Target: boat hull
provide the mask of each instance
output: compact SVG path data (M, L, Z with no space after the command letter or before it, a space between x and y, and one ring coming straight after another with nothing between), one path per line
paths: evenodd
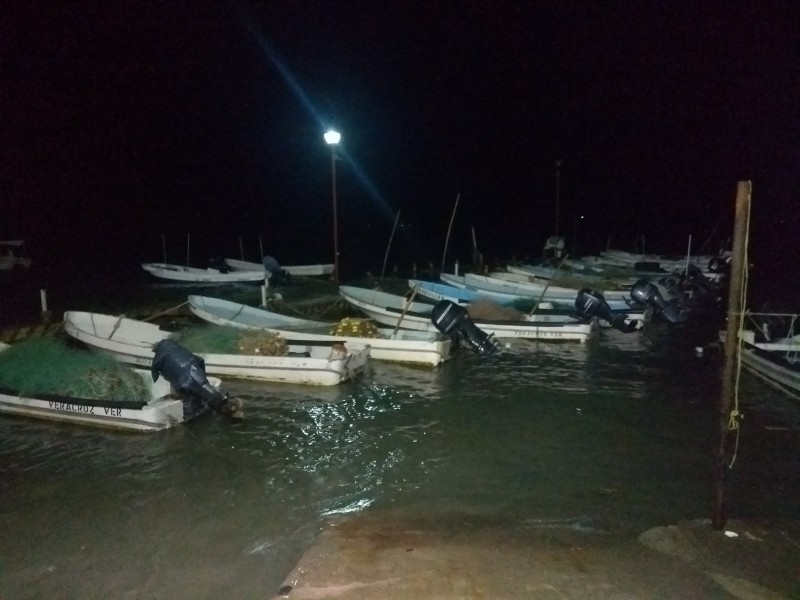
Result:
M271 331L293 342L326 342L343 341L346 345L368 343L370 347L370 355L373 360L416 364L430 366L437 366L451 357L452 349L452 340L435 334L429 336L419 335L411 335L403 330L384 332L386 337L378 338L368 338L320 333L321 329L328 330L335 324L318 322L281 315L223 300L198 296L189 296L189 307L192 313L203 320L216 324L240 328Z
M149 371L136 370L151 390L151 400L136 408L129 407L131 403L116 403L109 401L89 401L53 395L33 394L19 394L0 389L0 412L10 415L48 421L111 429L144 432L153 432L168 429L185 422L184 401L172 393L171 385L160 376L154 383ZM220 380L216 378L209 378L209 382L218 390L220 385ZM207 410L190 415L193 419Z
M272 356L206 353L194 353L204 360L206 373L218 376L286 383L328 386L339 384L361 374L368 367L370 355L370 345L363 339L360 344L348 344L344 353L337 352L332 345L289 344L289 356ZM160 340L169 338L170 334L149 323L114 316L70 311L64 314L64 330L71 336L98 351L109 355L120 362L149 368L153 358L153 346Z

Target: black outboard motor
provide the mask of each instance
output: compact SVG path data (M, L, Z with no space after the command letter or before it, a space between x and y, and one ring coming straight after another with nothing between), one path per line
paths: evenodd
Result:
M587 319L597 317L608 322L611 326L620 331L627 333L635 331L640 325L636 320L629 319L624 315L614 315L610 307L602 295L594 290L587 288L582 288L576 297L575 304L576 309L581 316Z
M272 283L276 284L285 283L289 283L291 280L291 276L287 271L283 269L275 258L271 256L264 256L262 263L265 269L266 278Z
M485 333L474 324L465 308L449 300L442 300L433 307L431 315L431 321L438 330L451 338L458 336L466 340L479 355L486 357L490 356L498 349L491 335Z
M230 402L227 396L222 394L210 384L205 373L205 367L203 359L195 355L173 340L169 339L164 339L155 344L153 348L155 355L152 363L151 372L154 382L161 375L179 392L201 400L205 404L215 410L224 410L234 415L241 411L241 402L237 400Z
M673 277L667 277L659 280L658 283L662 286L669 300L670 299L680 299L684 297L684 292L681 288L680 283Z
M688 264L686 273L689 280L692 283L705 295L715 294L715 286L702 272L696 265Z
M223 257L212 257L209 261L209 268L217 270L224 274L230 272L230 268Z
M680 306L678 299L673 299L669 301L664 299L656 286L652 283L646 280L638 280L632 288L630 293L633 300L645 306L651 307L656 313L660 314L665 318L672 323L680 323L684 322L688 319L688 315Z
M712 257L709 261L708 266L708 270L713 273L725 273L729 270L730 264L729 260L721 257Z

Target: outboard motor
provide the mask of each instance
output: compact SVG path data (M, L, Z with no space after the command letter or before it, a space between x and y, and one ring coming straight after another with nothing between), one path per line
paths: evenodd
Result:
M614 315L610 307L602 295L594 290L587 288L582 288L576 297L575 304L576 309L581 316L587 319L597 317L608 322L613 327L625 333L633 332L640 327L640 323L635 320L630 319L623 315Z
M230 268L223 257L212 257L209 261L209 268L217 270L224 274L230 272Z
M441 300L432 308L431 320L435 327L441 332L451 337L458 336L465 339L479 355L487 357L494 353L497 349L496 343L492 339L492 335L487 334L474 324L465 308L449 300Z
M164 339L155 344L153 348L155 355L152 362L151 372L154 382L161 374L177 391L198 399L214 410L224 410L234 416L241 416L241 400L229 401L228 396L221 393L210 384L205 373L205 367L203 359L195 355L173 340L169 339Z
M265 269L266 278L272 283L276 284L283 283L287 283L291 280L291 276L287 271L283 269L275 258L271 256L264 256L262 263Z
M690 263L687 267L687 278L701 290L705 295L713 294L715 290L714 284L707 278L698 267Z
M684 292L681 288L680 284L674 277L666 277L668 278L663 278L658 282L663 288L669 299L678 299L683 298Z
M730 266L729 260L722 257L712 257L709 261L708 266L708 270L713 273L723 273L727 272Z
M680 323L684 322L688 319L688 315L681 307L676 299L668 301L663 298L658 289L654 284L646 280L638 280L632 288L630 293L633 300L643 305L651 307L655 312L660 314L669 321L673 323Z

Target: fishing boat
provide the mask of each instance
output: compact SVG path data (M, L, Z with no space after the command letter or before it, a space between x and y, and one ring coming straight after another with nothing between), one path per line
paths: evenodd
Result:
M766 326L758 331L751 329L743 330L740 334L740 356L742 364L747 370L769 385L783 392L794 399L800 400L800 334L793 334L793 325L798 315L780 315L780 317L792 317L792 323L785 332L785 336L771 334ZM756 317L765 317L773 322L778 322L779 316L760 314ZM720 340L725 341L725 332L721 331Z
M375 360L437 366L451 357L453 349L451 339L434 332L413 331L405 329L377 328L378 337L363 338L354 332L329 333L337 328L337 323L328 323L294 317L221 299L195 295L190 295L188 308L199 318L214 324L240 328L271 331L289 340L332 343L336 341L342 341L348 344L369 343L371 358Z
M218 376L287 383L327 386L340 384L362 373L367 367L370 354L370 345L363 339L361 344L305 341L297 343L278 340L286 344L279 344L282 354L274 356L259 353L239 354L229 354L212 352L195 352L205 363L207 373ZM67 333L93 349L107 354L121 362L141 366L148 366L152 363L154 346L161 340L177 337L174 333L165 331L154 324L123 317L87 312L69 311L64 314L64 326Z
M326 264L314 264L282 266L280 267L292 276L309 277L331 275L334 265L325 263ZM264 271L264 264L241 260L226 258L225 262L229 267L235 271L248 271L259 270Z
M442 273L439 278L444 282L459 287L463 287L481 292L490 292L554 303L573 304L579 291L579 289L554 289L550 286L521 282L469 273L462 276ZM633 304L626 292L611 292L601 292L612 311L630 309Z
M135 388L138 381L145 391L145 397L125 399L107 397L99 398L81 397L74 393L16 390L0 388L0 413L55 422L130 431L153 432L168 429L189 421L211 411L211 406L201 397L208 389L195 391L183 389L171 381L159 370L154 371L141 369L125 368L118 376L127 374L131 379L128 387ZM202 374L202 378L218 395L221 383L220 379ZM0 354L9 350L9 345L0 343ZM75 354L81 352L65 348L62 352ZM37 370L41 371L44 367L37 362ZM25 386L30 390L32 383Z
M262 283L266 277L263 266L257 270L245 270L237 271L212 267L203 269L166 263L143 263L142 268L152 276L161 280L183 283L206 284L212 285L239 283Z
M438 331L432 321L433 303L414 301L404 297L380 291L344 285L339 287L340 294L348 303L374 320L387 326L411 329L422 331ZM473 318L475 326L489 334L499 338L520 338L540 340L578 341L585 342L594 330L594 323L581 322L577 319L565 320L561 317L552 317L533 315L523 315L523 320L484 320Z
M464 305L479 302L495 302L502 306L509 306L521 311L540 316L561 317L564 321L573 320L579 317L575 305L575 299L571 302L537 302L533 297L506 295L493 292L462 288L440 283L411 279L408 286L420 296L432 301L449 300L457 304ZM614 317L620 317L639 322L641 326L646 319L646 311L642 308L633 308L626 305L621 309L610 309L610 314ZM601 326L611 325L607 320L601 320Z

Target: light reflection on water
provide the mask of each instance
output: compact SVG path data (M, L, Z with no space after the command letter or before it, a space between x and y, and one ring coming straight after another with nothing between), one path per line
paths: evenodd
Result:
M600 531L608 527L638 529L706 515L710 504L710 471L716 423L714 408L718 391L718 363L697 360L690 352L692 340L676 340L658 329L630 336L604 329L586 344L516 343L489 361L464 352L435 371L376 363L365 380L333 388L229 382L228 390L246 401L246 419L235 425L216 415L159 435L123 435L0 419L0 524L21 560L34 565L60 561L61 569L81 566L70 539L78 540L95 559L112 554L144 570L155 568L152 555L168 555L177 569L191 560L250 598L250 585L217 568L219 557L246 557L237 568L268 588L277 584L315 535L324 517L352 512L399 509L418 514L458 512L503 515L528 527L578 526ZM42 530L39 523L53 513L83 515L89 506L92 517L60 521ZM118 585L136 586L134 568L128 581L123 573ZM197 555L197 549L212 545L209 556ZM203 589L212 594L215 583Z

